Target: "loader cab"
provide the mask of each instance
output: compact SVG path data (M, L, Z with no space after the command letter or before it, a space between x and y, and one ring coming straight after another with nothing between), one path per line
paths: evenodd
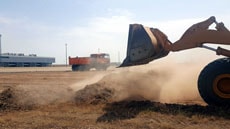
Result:
M110 59L110 58L109 54L104 54L104 58L109 59Z
M98 70L106 70L110 65L110 58L109 54L105 53L100 53L98 54L92 54L90 55L91 59L90 58L91 66L92 67L93 67L97 69Z

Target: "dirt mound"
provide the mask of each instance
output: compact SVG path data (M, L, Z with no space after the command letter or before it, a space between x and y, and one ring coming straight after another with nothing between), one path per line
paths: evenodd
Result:
M209 106L191 105L171 104L166 104L157 102L147 101L119 101L121 102L117 102L106 104L106 106L102 109L106 112L102 116L97 119L98 122L109 122L118 120L122 120L126 119L135 118L139 113L144 112L159 112L163 114L168 114L176 116L177 115L181 115L186 116L191 118L194 116L207 117L212 117L213 120L215 116L216 117L221 117L226 119L230 119L230 108L228 107L217 107Z
M22 103L21 100L24 99L30 98L31 97L27 95L29 94L24 92L19 87L15 86L16 87L10 86L0 86L0 111L4 111L19 110L28 110L32 109L37 106L38 106L37 104L33 103L34 104L28 103L30 104L24 103Z
M15 110L22 109L22 106L17 103L16 101L15 94L15 90L13 88L9 87L1 87L0 90L0 111L11 110Z
M4 110L9 108L13 106L14 106L13 103L13 99L12 90L9 88L2 88L0 92L0 110Z
M150 85L154 83L142 83L141 80L148 81L151 77L144 74L138 73L134 73L132 72L126 73L126 76L121 76L125 73L121 72L123 73L112 73L105 76L100 80L97 82L93 84L88 85L84 88L75 92L75 99L74 99L76 103L87 104L102 104L126 100L146 100L148 97L146 89L142 89L147 85ZM151 92L153 90L157 91L157 89L156 88L152 88L147 90ZM157 98L158 94L156 92L155 95L150 95L156 98Z
M104 87L104 86L97 83L96 84L88 85L83 89L76 92L75 97L75 102L79 104L83 104L81 103L88 104L96 104L107 103L111 101L113 97L114 93L114 89L106 87Z

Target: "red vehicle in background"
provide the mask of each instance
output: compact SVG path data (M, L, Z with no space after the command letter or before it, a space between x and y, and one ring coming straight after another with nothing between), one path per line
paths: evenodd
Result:
M72 65L72 71L81 71L90 70L91 68L95 68L97 70L106 70L110 65L110 58L109 54L105 53L99 53L97 54L91 54L90 57L69 57L69 65Z

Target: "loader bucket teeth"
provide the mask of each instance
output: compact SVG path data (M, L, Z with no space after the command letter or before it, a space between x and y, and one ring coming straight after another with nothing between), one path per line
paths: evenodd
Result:
M161 43L159 39L167 39L167 38L162 32L157 29L156 29L145 27L140 24L130 24L129 29L128 42L127 51L127 55L123 62L120 66L121 67L136 65L146 64L155 59L160 58L167 55L170 52L164 49L164 43ZM156 32L162 34L160 35L161 36L153 34Z

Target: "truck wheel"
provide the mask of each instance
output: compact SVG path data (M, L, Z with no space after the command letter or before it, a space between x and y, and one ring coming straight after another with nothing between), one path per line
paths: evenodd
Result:
M87 65L72 65L72 71L85 71L90 70L90 67Z
M206 103L210 105L219 106L230 106L230 58L220 58L222 59L218 59L208 64L201 72L198 79L198 89L201 96Z
M90 70L90 66L86 65L80 65L79 70L82 71L89 71Z
M78 65L72 65L72 71L78 71L80 66Z

